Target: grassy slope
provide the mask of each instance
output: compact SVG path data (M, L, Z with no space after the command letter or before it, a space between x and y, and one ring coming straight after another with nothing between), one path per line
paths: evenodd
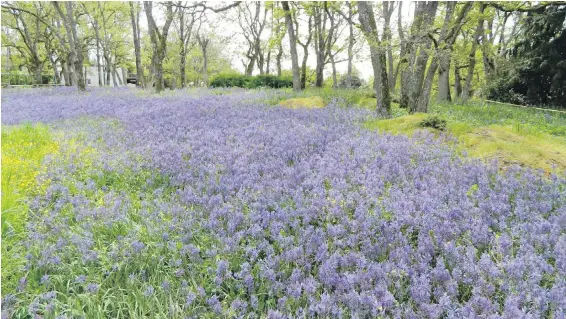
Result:
M488 160L495 159L504 167L514 164L542 169L548 172L555 168L559 171L566 171L566 114L507 106L473 102L466 104L436 104L431 107L430 113L447 120L447 132L459 140L458 148L471 156ZM388 120L372 120L367 122L366 126L371 129L380 129L396 134L403 134L412 135L416 130L421 129L419 123L429 115L424 114L402 115Z

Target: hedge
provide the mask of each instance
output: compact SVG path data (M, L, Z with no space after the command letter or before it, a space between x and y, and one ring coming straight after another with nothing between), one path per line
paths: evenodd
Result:
M283 88L292 87L292 78L284 76L264 75L252 76L237 74L220 74L214 78L214 79L211 83L211 87L230 87L253 88L267 87L270 88Z

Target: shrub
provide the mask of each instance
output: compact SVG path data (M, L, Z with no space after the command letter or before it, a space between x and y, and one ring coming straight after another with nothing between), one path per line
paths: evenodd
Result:
M425 119L418 124L422 127L428 127L442 131L445 130L447 124L446 120L442 119L437 116L430 116Z
M359 88L366 83L365 83L365 81L356 74L352 74L351 79L351 88ZM347 78L347 75L342 75L344 76L341 76L338 82L338 86L341 88L347 88L346 82Z
M214 78L214 79L211 83L211 87L230 87L253 88L267 87L270 88L281 88L292 87L292 78L285 76L280 77L272 75L266 75L250 76L238 74L220 74Z

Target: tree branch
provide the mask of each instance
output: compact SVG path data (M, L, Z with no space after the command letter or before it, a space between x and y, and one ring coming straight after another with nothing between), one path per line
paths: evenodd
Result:
M210 7L206 6L205 2L204 1L190 6L187 6L176 4L173 5L179 8L192 9L199 7L200 7L204 10L210 10L216 13L218 13L238 6L242 1L237 1L229 5L223 7L217 8Z
M514 7L507 7L498 2L486 2L486 5L492 6L493 7L500 11L507 12L539 12L545 9L546 7L551 6L566 5L566 1L557 1L555 2L547 2L528 7L523 7L517 6L513 8Z

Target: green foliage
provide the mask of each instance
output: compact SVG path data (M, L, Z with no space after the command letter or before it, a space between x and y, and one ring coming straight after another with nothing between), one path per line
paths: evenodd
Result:
M566 108L566 62L564 58L564 52L566 52L566 32L564 32L564 24L566 20L566 7L550 5L542 11L532 13L527 16L522 27L522 37L512 49L507 59L509 60L490 80L488 98L504 102L526 105L543 105L561 108Z
M356 74L352 74L351 79L351 87L354 88L359 88L365 84L365 82L360 76ZM342 88L346 88L347 87L346 83L347 79L347 75L345 74L341 75L338 81L338 87Z
M422 127L427 127L443 131L446 129L446 124L447 124L446 120L442 119L437 116L433 115L426 118L418 124Z
M284 76L280 77L272 75L266 75L250 76L238 74L220 74L215 77L211 83L211 87L237 87L254 89L255 88L287 88L292 87L292 79Z
M17 73L12 73L8 74L2 74L1 79L1 85L35 85L36 83L34 76L29 74ZM42 79L41 84L49 84L54 82L54 78L53 75L46 74L42 74Z

